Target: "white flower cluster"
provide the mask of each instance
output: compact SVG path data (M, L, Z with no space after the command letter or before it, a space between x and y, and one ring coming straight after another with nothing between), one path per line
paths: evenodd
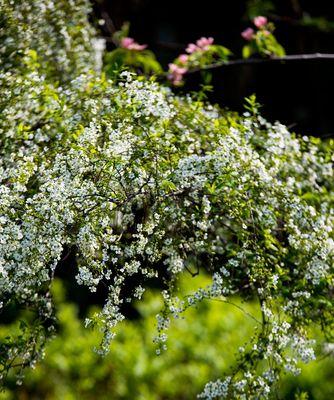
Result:
M2 23L0 31L0 49L2 70L11 71L13 67L18 68L25 68L20 61L27 50L31 52L38 52L41 70L49 75L55 75L63 81L94 68L94 52L93 39L94 31L88 22L88 15L90 11L90 3L86 0L45 0L41 1L27 0L23 1L15 0L0 0L0 16Z

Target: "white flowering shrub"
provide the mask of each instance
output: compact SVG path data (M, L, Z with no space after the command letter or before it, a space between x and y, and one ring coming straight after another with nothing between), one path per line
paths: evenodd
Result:
M333 176L331 148L312 138L298 138L279 123L270 124L259 115L253 98L248 112L240 116L188 97L177 97L168 89L146 78L138 78L126 72L113 82L94 72L93 33L87 22L88 9L83 1L14 0L1 2L1 20L6 22L1 32L0 209L0 295L2 309L14 305L20 308L29 321L15 337L9 337L0 345L1 379L14 367L21 374L24 366L33 365L43 354L43 345L54 329L52 298L49 291L55 271L69 251L76 255L78 284L87 286L95 292L100 284L109 288L103 309L86 322L86 326L95 326L103 332L103 341L97 351L103 354L107 352L114 334L113 329L123 318L122 309L124 303L140 298L149 280L156 279L161 283L165 307L157 318L157 353L166 348L168 324L186 309L207 298L227 299L237 295L246 299L257 299L262 313L262 320L256 320L257 332L241 350L229 375L207 385L198 397L206 399L231 398L250 399L269 398L283 371L299 373L300 362L307 362L315 357L314 343L307 333L311 324L319 325L327 341L331 341L333 322ZM177 298L178 277L182 274L194 275L204 270L212 275L212 284L184 298Z
M21 57L29 50L37 51L40 63L39 68L41 73L59 80L68 80L83 72L87 72L91 66L94 55L92 44L92 40L94 32L92 28L88 23L87 14L90 10L88 0L75 0L61 1L45 0L41 1L19 0L0 0L0 43L1 65L2 71L24 68Z

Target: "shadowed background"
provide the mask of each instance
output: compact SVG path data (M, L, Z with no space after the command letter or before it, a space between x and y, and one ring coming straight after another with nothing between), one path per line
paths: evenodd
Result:
M213 36L216 42L231 49L235 58L239 58L244 42L239 33L251 24L250 19L257 15L266 15L277 25L276 35L280 43L285 47L287 54L334 53L334 8L329 6L327 1L295 0L247 0L207 0L203 2L196 2L188 0L94 0L94 18L106 18L106 24L101 28L103 36L108 39L113 31L119 29L126 20L131 24L130 35L140 42L145 43L155 52L160 62L165 66L184 50L186 44L202 36ZM221 67L213 71L213 93L209 96L211 100L234 110L242 111L243 99L253 93L257 94L259 102L264 105L263 114L271 120L279 120L292 128L296 133L325 137L334 137L334 120L332 116L332 94L334 90L334 60L305 60L288 62L284 64L258 64ZM200 81L200 74L198 73L188 79L185 91L198 88ZM113 45L108 41L108 45L111 50Z

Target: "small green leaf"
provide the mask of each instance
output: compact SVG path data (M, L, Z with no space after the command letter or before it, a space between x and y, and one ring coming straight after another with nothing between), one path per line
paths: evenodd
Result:
M248 58L252 55L252 50L250 46L246 45L247 46L244 46L242 50L242 54L243 58L247 59Z

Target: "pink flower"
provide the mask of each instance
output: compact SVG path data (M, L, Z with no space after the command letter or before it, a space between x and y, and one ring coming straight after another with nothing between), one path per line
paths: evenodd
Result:
M209 46L213 44L214 40L212 37L206 38L207 37L202 37L196 41L196 44L192 43L189 43L186 49L187 54L191 54L197 51L207 51L209 47Z
M241 35L245 40L249 41L253 39L254 34L254 30L252 28L248 28L244 30L241 34Z
M141 45L137 43L135 43L131 46L130 50L134 50L141 51L145 49L146 47L147 49L147 45Z
M183 67L179 67L179 66L173 63L170 63L169 66L169 72L168 79L175 85L179 85L181 84L183 79L183 75L188 71L187 68Z
M214 40L212 37L207 38L205 37L201 37L201 38L197 40L196 45L202 50L208 50L208 47L213 44Z
M177 74L182 75L186 73L187 72L187 68L183 67L179 67L179 66L173 63L170 63L169 66L169 71L174 74Z
M178 61L182 64L186 64L188 60L189 56L186 54L181 54L180 56L179 54Z
M125 48L129 48L134 43L134 39L129 37L125 37L121 39L121 47Z
M121 44L120 42L121 47L130 50L134 50L139 51L143 50L148 46L146 45L141 45L134 41L134 39L129 37L125 37L121 39Z
M172 74L168 75L168 78L174 86L178 86L182 83L183 79L183 76L179 75L175 75Z
M189 54L195 53L194 52L199 50L199 49L195 44L191 43L187 45L186 52Z
M258 16L253 19L253 21L254 25L258 28L260 28L266 25L268 22L267 18L263 16Z
M270 35L270 31L266 30L261 31L263 32L263 34L267 36Z

